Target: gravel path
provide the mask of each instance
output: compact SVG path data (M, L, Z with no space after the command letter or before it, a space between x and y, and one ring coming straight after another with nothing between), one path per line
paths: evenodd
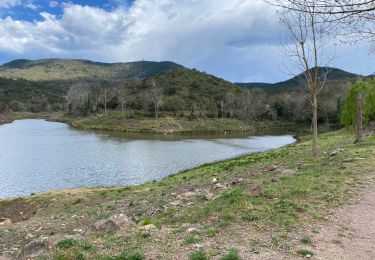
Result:
M356 204L342 209L335 214L332 218L313 239L315 246L315 255L314 259L351 259L360 260L375 259L375 188L372 188L372 190L366 194Z

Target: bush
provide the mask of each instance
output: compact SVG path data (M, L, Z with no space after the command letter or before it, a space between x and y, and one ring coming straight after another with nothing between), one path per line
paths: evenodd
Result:
M130 251L125 251L120 254L120 255L116 257L116 260L141 260L145 259L145 257L143 253L137 250L132 250Z
M224 260L239 260L241 259L237 251L233 249L232 249L228 252L229 253L220 259Z
M73 239L64 239L59 242L57 246L60 248L70 248L75 246L78 245L78 241Z
M189 259L192 260L208 260L208 258L204 250L202 248L201 250L193 252L189 255Z

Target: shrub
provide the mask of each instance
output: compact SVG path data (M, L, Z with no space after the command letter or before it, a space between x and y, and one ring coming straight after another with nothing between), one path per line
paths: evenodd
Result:
M119 256L116 257L116 260L141 260L145 259L144 253L137 250L129 250L131 251L126 251L122 252Z
M192 260L208 260L208 258L204 250L203 249L199 249L201 250L193 252L189 255L189 259Z
M58 244L58 247L61 248L70 248L75 246L78 245L78 241L73 239L63 239L65 240L61 240Z

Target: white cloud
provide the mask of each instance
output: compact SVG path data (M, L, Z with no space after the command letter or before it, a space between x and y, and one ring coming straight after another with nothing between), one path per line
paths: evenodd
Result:
M33 3L33 1L27 1L29 2L25 3L24 7L25 5L25 7L35 11L38 9L38 6Z
M0 0L0 8L9 8L14 6L19 5L21 4L22 0Z
M50 1L49 3L49 7L53 8L58 7L59 3L56 1Z
M131 7L119 7L111 11L93 7L70 4L63 4L63 15L57 18L52 14L44 12L40 13L43 20L34 22L18 21L8 17L0 20L0 53L11 57L26 58L35 58L58 57L81 58L111 62L139 60L169 60L206 71L233 81L273 81L285 77L279 69L282 62L279 42L281 28L274 10L260 0L179 0L136 0Z

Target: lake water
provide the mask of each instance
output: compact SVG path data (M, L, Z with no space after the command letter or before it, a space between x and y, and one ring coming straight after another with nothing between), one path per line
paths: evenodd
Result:
M0 125L0 198L27 195L51 190L84 187L124 185L133 185L163 178L171 174L206 163L238 156L253 152L264 151L277 148L294 142L295 140L292 135L269 136L213 137L198 137L152 136L142 135L134 136L130 135L118 136L77 130L63 123L52 122L31 119L29 120L17 120L10 124Z

